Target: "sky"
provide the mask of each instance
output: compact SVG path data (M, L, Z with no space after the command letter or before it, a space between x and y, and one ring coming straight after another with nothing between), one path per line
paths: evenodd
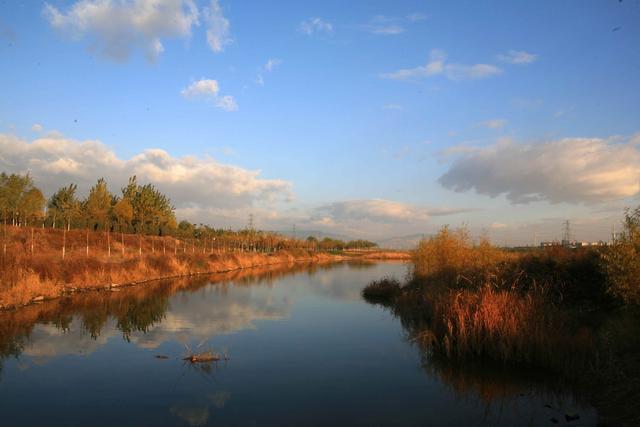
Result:
M246 227L250 213L259 229L312 231L373 240L433 233L444 225L467 226L473 235L488 234L497 244L522 245L562 238L563 222L569 219L575 240L608 240L625 207L640 205L640 0L564 1L384 1L95 0L3 1L0 9L0 171L30 173L47 195L73 181L84 195L98 177L105 177L114 193L134 174L143 182L151 182L171 197L179 218L220 227Z

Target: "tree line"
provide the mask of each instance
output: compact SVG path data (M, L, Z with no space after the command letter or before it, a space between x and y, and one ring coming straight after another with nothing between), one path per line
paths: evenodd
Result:
M378 246L376 243L366 240L353 240L345 242L343 240L326 237L320 240L313 236L307 237L307 242L320 249L326 251L337 251L353 249L354 250L366 250L374 248Z
M177 229L175 210L169 198L151 184L139 185L136 176L130 177L126 186L122 188L120 195L114 195L108 190L106 182L102 177L91 187L87 196L83 199L77 195L78 185L72 183L57 190L50 198L46 199L41 190L35 187L32 177L28 175L13 174L9 175L3 172L0 176L0 212L4 224L9 224L20 227L37 225L54 228L88 228L96 231L100 230L119 231L140 234L154 234L158 235L171 234Z
M292 239L275 233L255 230L252 226L236 231L215 228L205 224L195 224L188 221L177 221L174 207L169 197L161 192L152 183L140 184L136 176L132 176L118 194L111 193L105 180L101 178L91 187L85 199L78 196L78 185L73 183L60 188L47 199L41 190L36 187L31 175L9 174L2 172L0 176L0 213L3 224L22 227L26 226L68 230L79 229L156 236L171 236L183 239L214 242L227 248L245 250L271 250L297 248L312 250L339 251L349 249L370 249L378 246L373 242L362 240L345 241L328 238L320 240L311 235L305 240Z

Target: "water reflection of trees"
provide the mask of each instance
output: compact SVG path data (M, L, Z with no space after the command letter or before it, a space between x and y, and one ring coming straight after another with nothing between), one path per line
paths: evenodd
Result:
M81 333L90 336L92 340L97 340L108 326L110 319L114 320L115 328L122 333L123 339L130 341L134 333L146 334L165 319L169 308L169 298L177 292L182 291L189 293L195 292L212 283L219 284L222 290L231 283L238 287L257 286L270 286L281 277L302 272L312 275L317 271L331 266L302 263L294 263L234 271L222 274L195 276L189 278L155 282L141 286L121 288L116 292L107 291L82 293L9 312L0 313L0 375L2 371L2 361L10 357L19 357L29 344L35 325L50 325L60 332L68 333L75 318L78 323Z

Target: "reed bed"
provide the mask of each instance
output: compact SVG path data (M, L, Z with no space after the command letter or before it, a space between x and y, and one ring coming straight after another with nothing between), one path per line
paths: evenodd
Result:
M621 424L637 425L640 420L640 408L628 397L640 395L640 307L633 303L634 294L627 289L635 282L625 281L626 289L620 285L620 269L632 278L635 264L640 260L626 255L639 247L626 242L602 249L576 249L557 247L516 252L493 247L485 238L474 244L465 229L452 230L446 227L433 237L423 240L413 254L411 272L404 283L387 279L373 282L362 291L365 299L388 307L400 318L412 341L417 342L427 358L445 360L461 365L480 362L543 369L585 389L606 413L607 419L622 420ZM610 277L611 261L623 248L626 264L618 263L614 282Z

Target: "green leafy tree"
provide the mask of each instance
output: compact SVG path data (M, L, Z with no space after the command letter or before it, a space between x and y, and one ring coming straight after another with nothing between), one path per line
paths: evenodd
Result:
M95 185L91 188L88 196L84 203L85 214L89 224L93 226L94 230L101 226L106 228L109 219L112 206L112 196L108 190L104 179L100 178Z
M131 204L127 198L122 198L114 204L113 211L113 215L115 219L118 224L119 230L122 231L132 223L133 217L133 208Z
M346 247L352 249L369 249L377 246L377 244L373 242L365 240L353 240L346 243Z
M54 228L57 220L62 220L67 229L70 229L72 220L78 218L80 213L80 203L76 196L77 184L70 184L66 187L63 187L53 194L49 200L48 207L49 216L51 217Z
M43 194L39 189L34 187L30 189L21 197L20 204L20 209L25 225L29 223L33 224L33 223L42 221L44 217L44 209L46 202L46 200Z
M3 215L5 224L10 217L12 225L20 225L20 219L21 213L24 217L24 212L23 208L25 195L35 188L32 179L28 174L24 175L14 174L8 175L3 172L0 176L0 209Z
M137 233L151 232L161 234L163 228L175 227L176 222L174 213L175 209L171 203L170 199L159 191L152 184L138 185L136 176L132 176L129 180L128 184L122 190L123 198L129 201L133 210L132 221L134 228Z
M183 220L178 224L178 228L177 226L179 236L185 238L193 238L196 234L196 230L195 225L185 220Z

